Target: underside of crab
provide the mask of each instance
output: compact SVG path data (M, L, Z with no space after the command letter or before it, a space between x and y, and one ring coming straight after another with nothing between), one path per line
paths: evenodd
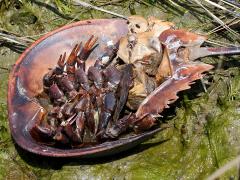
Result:
M214 67L196 60L201 57L222 54L235 54L240 52L239 47L217 48L200 47L207 37L183 30L176 30L171 22L164 22L152 17L147 20L141 17L129 17L129 21L119 20L96 20L83 22L79 24L68 26L44 37L31 46L20 58L12 73L9 83L9 112L10 126L14 138L21 147L35 153L48 156L70 157L77 156L97 156L108 155L128 149L148 139L161 130L159 118L162 111L178 99L177 93L190 88L190 86L194 81L202 78L204 72L208 71ZM63 41L64 37L70 40ZM56 51L56 47L62 51ZM17 120L23 118L23 122ZM61 48L62 44L67 47Z
M190 84L194 81L202 77L202 73L212 68L212 66L202 63L187 63L181 62L179 66L174 66L175 69L172 76L147 96L145 100L141 103L136 112L127 110L125 105L128 97L129 91L134 85L134 77L133 72L134 64L126 64L113 66L108 62L103 63L101 58L96 59L94 65L87 67L86 62L87 58L96 46L97 38L91 36L85 44L80 43L75 46L66 60L66 53L60 56L56 67L52 69L44 76L43 80L44 92L37 97L45 108L41 112L41 118L30 127L30 133L37 141L57 146L63 148L89 146L118 138L125 133L131 133L132 129L134 133L142 133L150 129L159 124L156 117L159 117L160 113L172 103L178 99L177 92L190 88ZM113 45L108 48L115 49ZM104 55L110 57L109 53ZM107 60L111 61L112 57Z

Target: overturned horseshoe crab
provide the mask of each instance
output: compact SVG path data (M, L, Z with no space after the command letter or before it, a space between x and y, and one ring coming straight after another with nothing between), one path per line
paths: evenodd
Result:
M201 43L191 43L200 40L195 38L188 40L189 36L182 36L185 32L174 30L170 28L164 29L157 35L150 36L150 42L157 42L159 46L153 46L158 53L156 57L160 58L159 63L155 63L156 72L155 77L163 77L167 79L157 87L147 91L148 96L139 104L136 112L125 112L122 118L117 118L126 100L126 96L131 88L132 68L140 67L133 62L122 58L126 64L123 68L112 70L110 66L104 65L103 61L110 59L115 55L119 40L129 34L129 29L125 20L109 20L95 20L78 22L59 29L48 34L36 42L23 53L14 67L9 80L8 104L9 122L12 135L17 144L28 151L45 156L64 157L94 157L114 154L130 148L148 139L161 130L160 126L155 126L157 116L166 108L177 99L177 92L190 88L190 84L202 77L202 73L211 69L211 65L192 61L199 57L187 58L192 46L199 48ZM37 98L44 90L50 103L51 109L46 113L46 107ZM89 133L84 134L83 129L84 124L82 119L99 120L94 125L88 124ZM111 81L107 75L100 74L107 74L106 71L115 71L118 75L114 76L117 87L113 88ZM107 119L106 123L101 123L101 117L93 113L86 113L86 111L92 111L98 108L106 110L99 113ZM102 98L107 96L114 98L114 110L103 102ZM92 109L89 104L90 96L94 97L96 104L100 101L100 105ZM163 62L168 65L167 69L168 77L159 70ZM149 58L144 57L136 60L142 65L149 64ZM128 41L127 46L131 47L128 56L133 52L136 42ZM51 123L42 121L47 113L54 119ZM144 32L132 32L136 38L142 33L148 33L149 21ZM235 49L225 49L225 53L239 52ZM128 129L133 129L139 133L124 133ZM122 95L117 93L117 88L122 89L126 88ZM94 47L95 41L91 35L98 38L98 46ZM114 123L110 120L117 113ZM54 123L63 117L63 121ZM122 46L122 41L120 41L120 51ZM219 49L212 50L217 53ZM83 46L78 45L83 41ZM120 104L121 109L116 107ZM151 28L155 27L153 22ZM144 85L148 83L141 81Z

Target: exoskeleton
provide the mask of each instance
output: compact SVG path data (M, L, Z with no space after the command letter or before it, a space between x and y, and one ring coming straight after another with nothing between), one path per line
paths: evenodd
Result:
M146 139L161 129L159 127L154 129L159 123L157 119L162 111L178 99L177 93L182 90L189 89L191 84L196 80L202 78L202 73L210 70L214 66L194 60L200 57L211 55L239 53L239 48L203 48L199 46L206 40L206 37L182 30L176 30L171 22L163 22L154 18L145 19L141 17L130 17L128 23L129 31L127 35L119 40L119 45L109 45L108 47L111 51L106 50L104 57L100 57L96 59L93 65L88 64L87 59L97 46L97 38L91 36L83 46L82 43L75 45L69 56L64 53L60 56L57 65L44 75L43 80L44 92L37 96L43 108L39 112L41 117L31 127L29 131L33 138L40 142L63 148L76 147L97 147L99 152L101 152L101 143L109 152L116 142L126 147ZM121 142L122 135L126 135L136 133L140 134L134 140L134 136ZM125 64L116 64L116 59L112 59L117 55ZM108 141L112 142L112 144L103 144Z

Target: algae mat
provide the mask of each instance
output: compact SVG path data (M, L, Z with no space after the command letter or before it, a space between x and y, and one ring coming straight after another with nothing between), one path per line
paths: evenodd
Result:
M6 103L7 85L9 71L5 69L0 69L0 179L204 179L220 167L237 156L240 150L240 83L240 69L238 68L240 57L211 58L205 58L203 61L215 64L217 68L208 74L204 80L208 84L207 92L205 93L200 83L196 83L191 90L186 91L180 94L180 98L165 115L161 120L170 125L170 128L159 133L152 139L144 143L129 151L110 157L95 159L60 159L44 158L32 155L22 150L15 145L10 136L7 119L7 107ZM54 1L58 6L55 12L47 6L43 6L39 1L6 1L1 4L0 20L1 28L21 35L36 39L39 35L76 20L90 19L95 18L111 18L112 16L104 13L79 7L75 9L58 1ZM205 33L209 27L209 18L202 16L196 16L189 10L183 9L175 9L171 7L166 8L164 3L156 5L154 1L119 1L119 3L107 5L103 8L117 12L127 16L131 14L136 14L146 16L153 15L161 19L172 21L176 23L178 28L184 27L198 32ZM12 47L8 44L2 43L6 46L0 46L0 67L11 68L18 57L21 50ZM223 179L238 177L238 168L233 168L224 174ZM231 39L226 39L227 35L223 37L216 34L212 37L220 41L229 41L237 43Z

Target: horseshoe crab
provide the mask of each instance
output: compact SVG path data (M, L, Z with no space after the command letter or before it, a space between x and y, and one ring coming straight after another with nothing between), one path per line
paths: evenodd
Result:
M140 104L136 112L130 113L113 123L107 132L102 134L100 139L106 139L89 145L77 146L77 148L68 148L52 146L47 142L42 140L41 134L53 137L62 144L66 144L65 139L61 133L52 133L51 129L40 125L41 120L45 114L42 106L36 98L45 89L54 105L65 104L64 94L71 100L78 96L79 89L71 88L75 86L70 83L78 71L80 79L77 80L83 89L89 86L80 80L83 76L81 70L74 70L76 66L72 63L71 58L72 54L79 58L79 41L88 42L84 45L95 44L88 40L93 35L98 38L98 46L91 51L91 53L87 53L87 66L82 68L91 73L88 77L97 89L102 86L102 81L97 69L98 65L98 58L102 61L116 53L114 48L108 49L109 45L113 45L118 48L119 39L125 37L129 33L127 24L125 20L113 19L106 20L106 19L84 21L65 26L46 35L37 41L32 45L20 56L10 75L9 81L8 102L8 110L10 127L13 138L19 146L28 151L37 154L45 156L64 157L94 157L114 154L130 148L150 138L163 128L153 125L161 112L177 99L177 92L190 88L190 84L194 81L201 78L203 72L210 70L213 66L199 62L187 61L182 54L186 54L185 51L178 51L180 47L188 47L189 42L185 43L185 36L180 36L178 31L172 32L174 36L164 29L157 39L160 43L160 47L166 49L170 71L170 76L158 87L148 92L150 94ZM72 115L70 114L64 123L72 122L73 119L81 117L83 113L79 113ZM130 63L125 70L123 67L122 74L131 74L131 67ZM129 128L134 128L138 133L136 134L123 134ZM52 77L56 75L61 75L61 79L48 84ZM167 60L162 59L156 66L162 67L161 64ZM75 126L75 131L81 129L81 123ZM97 135L103 129L93 128ZM79 131L77 142L82 140L82 135ZM80 57L78 69L83 62ZM176 42L180 42L180 46L173 46ZM67 76L62 74L63 70L67 72ZM73 146L76 142L72 136ZM54 71L49 74L49 69L55 70ZM76 109L77 102L72 106ZM65 131L65 135L69 137L68 132ZM178 58L171 58L176 54ZM131 80L131 75L126 77ZM124 95L128 94L127 88ZM65 57L69 58L65 62ZM57 63L58 68L54 68ZM79 112L83 112L80 107ZM67 53L60 56L63 52ZM121 134L125 136L118 136Z

